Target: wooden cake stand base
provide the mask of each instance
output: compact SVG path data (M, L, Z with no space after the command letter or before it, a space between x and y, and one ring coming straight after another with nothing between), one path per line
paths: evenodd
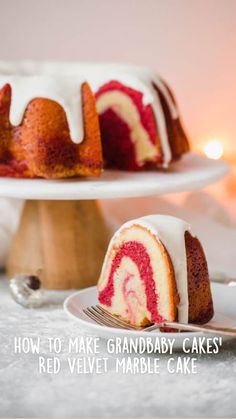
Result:
M80 288L93 285L97 282L108 243L108 235L105 224L99 209L97 199L107 199L141 197L164 194L197 189L212 183L226 174L228 170L227 164L221 160L215 161L193 153L188 153L168 171L128 172L105 170L100 178L60 179L56 180L0 178L0 197L27 199L19 227L11 247L7 269L10 276L16 273L25 273L36 274L40 276L45 287L57 289Z
M12 243L7 265L7 272L9 276L19 273L35 274L39 276L45 288L56 289L82 288L96 284L100 273L103 260L108 244L108 233L97 202L93 200L69 201L41 200L26 200L20 223Z

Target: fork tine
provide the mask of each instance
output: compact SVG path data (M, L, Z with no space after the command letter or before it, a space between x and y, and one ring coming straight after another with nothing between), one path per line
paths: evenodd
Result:
M110 314L105 310L103 310L100 306L96 305L98 306L92 306L91 309L100 317L107 320L109 322L113 325L118 326L120 328L132 330L135 328L131 325L118 319L114 316Z
M165 324L163 323L155 323L157 324L153 324L149 326L144 327L144 329L143 330L147 332L150 332L156 330L160 330L160 328L165 326Z
M96 322L101 325L104 325L104 322L101 321L87 310L88 309L83 309L84 315L85 313L88 317Z
M115 316L111 314L106 310L102 307L98 305L95 306L87 307L87 309L83 309L83 312L90 318L99 324L115 328L119 328L131 330L135 330L139 331L142 330L147 331L151 327L149 326L145 327L141 327L132 325L125 321L121 319L119 319ZM153 327L152 325L151 328Z
M93 320L99 324L104 326L104 325L106 326L118 328L118 326L114 324L114 325L109 321L105 320L107 319L102 318L102 316L98 316L96 312L95 314L88 306L88 308L83 310L84 313Z
M137 326L134 326L127 322L123 320L118 318L111 314L106 310L102 307L98 305L97 304L95 308L93 305L93 308L97 310L104 316L108 319L115 322L117 324L123 328L127 328L131 330L140 330L141 328Z
M111 327L116 327L111 324L112 323L106 320L108 319L102 318L104 317L98 315L97 313L92 310L92 307L88 307L90 308L87 308L87 311L91 314L89 315L93 316L96 321L100 321L100 324L105 325Z
M129 329L129 326L127 325L122 325L118 322L116 320L114 317L110 317L103 313L98 310L97 307L93 306L91 306L90 309L94 314L95 315L102 320L107 322L110 326L118 328Z

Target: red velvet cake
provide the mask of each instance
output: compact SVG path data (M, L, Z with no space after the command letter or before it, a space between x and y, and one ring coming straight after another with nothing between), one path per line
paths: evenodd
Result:
M0 62L0 176L59 178L77 176L100 176L103 167L125 170L142 170L157 168L168 168L169 164L178 159L189 150L189 144L181 125L175 100L170 90L162 79L146 68L111 64L49 63L38 63L28 62L8 63Z
M198 239L191 234L189 225L184 221L170 216L152 215L131 221L123 225L115 234L110 243L104 262L100 278L98 283L99 299L100 304L110 312L134 325L146 325L167 320L172 321L177 320L184 323L196 323L200 324L207 323L212 317L214 313L207 264L203 249Z
M145 84L137 83L137 88L132 88L127 82L127 85L116 80L112 80L101 87L96 94L96 101L100 124L104 159L107 167L133 171L157 167L168 168L171 162L179 159L185 152L189 151L189 144L180 122L176 103L170 90L162 80L150 75ZM149 89L148 93L151 97L145 100L145 90ZM136 86L137 79L134 78L132 85Z

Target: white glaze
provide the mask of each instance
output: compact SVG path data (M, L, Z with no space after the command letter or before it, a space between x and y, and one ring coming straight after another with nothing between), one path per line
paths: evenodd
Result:
M103 84L112 80L116 80L132 88L142 92L144 104L152 106L156 121L162 148L164 160L164 166L168 166L171 159L171 150L169 144L167 132L166 122L159 96L152 84L154 82L158 87L165 97L173 119L178 117L176 105L162 81L153 71L143 67L132 66L116 64L76 63L37 62L27 61L22 62L0 62L0 87L6 83L10 83L13 91L10 115L10 120L13 125L18 125L21 121L26 107L29 102L36 97L42 97L54 100L64 107L67 117L72 140L77 143L83 141L83 121L80 89L81 91L81 85L85 80L89 82L94 92L98 90Z
M6 83L11 84L12 94L12 100L10 110L10 121L13 126L18 126L21 122L27 105L35 98L47 98L55 101L63 107L66 113L71 136L73 142L78 143L83 140L83 121L81 97L81 87L84 80L80 80L79 78L68 79L68 80L62 77L43 76L0 76L0 85L2 86Z
M147 229L163 243L168 252L172 262L175 274L175 278L178 292L180 298L180 302L178 306L178 320L184 323L188 323L188 290L187 267L187 263L185 243L185 232L190 230L190 226L187 222L175 217L163 215L150 215L135 219L130 221L121 226L119 230L115 234L112 240L119 235L122 230L133 225L141 225Z

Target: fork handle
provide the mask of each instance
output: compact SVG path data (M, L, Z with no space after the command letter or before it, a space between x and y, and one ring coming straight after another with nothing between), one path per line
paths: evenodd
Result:
M197 325L189 323L188 324L176 322L162 322L164 323L155 324L147 328L145 328L145 331L151 331L157 329L166 327L180 330L185 331L192 331L208 333L212 334L217 335L231 336L236 338L236 329L231 328L217 327L212 326L208 325Z

